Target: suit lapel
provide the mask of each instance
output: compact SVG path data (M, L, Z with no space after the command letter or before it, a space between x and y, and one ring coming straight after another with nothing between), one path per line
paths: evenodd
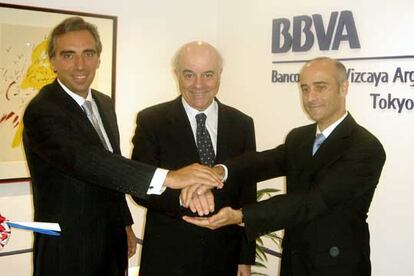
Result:
M199 159L198 151L191 126L184 108L181 101L181 96L172 102L170 110L166 117L167 119L165 132L170 137L177 140L170 141L171 145L175 150L180 158L186 159L185 163L189 163L200 162Z
M313 157L314 161L312 164L313 170L317 170L323 166L326 166L326 164L330 163L337 159L349 148L350 138L353 129L356 123L349 113L346 118L340 123L319 148L317 154Z
M60 108L61 109L73 115L71 118L80 119L81 121L88 122L88 119L82 108L77 104L77 102L66 93L56 80L55 80L53 84L51 84L55 87L53 87L54 99L56 103Z
M313 171L314 163L315 161L312 155L312 149L316 128L316 124L305 126L299 135L292 136L290 140L289 144L292 148L290 155L291 160L294 167L296 171L301 171L302 173L307 175Z
M92 95L97 105L101 119L105 129L105 131L107 135L113 149L114 153L120 153L119 150L119 139L117 125L116 118L113 114L111 117L111 110L114 108L110 105L108 105L108 102L104 100L100 94L93 90L92 91Z
M63 111L68 114L67 116L68 120L76 121L75 123L81 130L86 135L84 136L91 140L95 140L95 135L99 141L99 138L95 130L87 117L87 116L83 110L74 99L69 96L63 89L56 80L53 84L55 86L54 93L56 104L61 107L59 108Z
M177 137L176 133L183 133L177 136L181 139L174 142L174 146L182 158L189 158L188 162L200 162L199 158L198 149L195 141L194 136L188 117L182 104L181 96L172 102L171 108L167 117L166 131L171 133L171 137ZM227 115L227 110L223 104L222 104L216 99L218 106L217 146L215 162L216 163L223 161L228 156L227 152L228 142L236 138L230 136L231 133L228 130L231 123Z
M231 137L231 132L229 131L231 123L227 114L228 111L227 111L226 107L222 104L216 99L216 100L218 104L218 115L217 138L217 145L215 162L216 164L222 162L226 160L228 156L229 141L233 141L233 139L237 139L237 137Z
M103 146L97 133L93 126L87 117L83 110L74 99L69 96L63 89L56 80L53 84L55 89L54 90L54 99L57 105L61 107L59 108L66 113L68 120L74 121L75 124L83 134L82 136L90 142L94 144Z

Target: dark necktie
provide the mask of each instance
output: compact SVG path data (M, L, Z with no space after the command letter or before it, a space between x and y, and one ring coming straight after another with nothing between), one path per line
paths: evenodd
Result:
M92 124L96 131L101 141L105 148L105 149L109 150L105 140L104 137L104 136L100 127L98 121L93 112L92 105L91 101L86 100L82 106L82 107L86 114L88 118Z
M206 128L205 124L207 116L203 113L200 113L195 116L196 118L197 123L196 136L196 141L198 149L200 159L201 163L202 164L210 166L210 167L214 165L215 154L214 151L210 135Z
M319 148L326 138L325 137L322 133L320 133L316 135L314 142L312 151L312 155L316 155L315 154Z

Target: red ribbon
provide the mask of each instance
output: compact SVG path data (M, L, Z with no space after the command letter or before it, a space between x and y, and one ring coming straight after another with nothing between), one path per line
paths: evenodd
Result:
M0 214L0 247L3 248L7 243L10 237L11 233L9 226L7 224L7 219Z

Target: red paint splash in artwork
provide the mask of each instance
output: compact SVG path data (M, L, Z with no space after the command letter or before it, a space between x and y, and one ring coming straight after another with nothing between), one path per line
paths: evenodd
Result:
M20 120L19 119L19 115L18 115L13 112L11 112L7 114L4 114L1 116L0 123L4 123L9 120L12 120L13 128L16 128L19 124Z

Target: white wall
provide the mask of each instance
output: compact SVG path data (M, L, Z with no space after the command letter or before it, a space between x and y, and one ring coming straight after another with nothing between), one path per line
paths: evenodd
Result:
M136 112L144 107L170 99L177 95L174 81L169 68L170 59L179 45L190 40L203 39L217 45L226 59L219 98L224 102L234 106L253 116L255 120L258 149L266 149L281 143L290 128L310 122L300 108L298 89L295 84L271 84L271 70L277 69L289 72L296 72L301 64L273 66L272 61L278 59L306 59L321 55L327 55L335 57L411 55L414 48L414 38L412 34L413 18L409 11L413 10L414 2L405 0L383 1L366 0L362 3L358 0L342 2L323 0L312 2L293 0L286 2L271 0L251 1L247 0L205 1L178 0L174 1L133 1L129 0L111 1L48 1L33 0L12 2L18 4L108 14L118 16L117 86L116 105L121 134L122 149L125 156L129 156ZM383 142L388 158L369 213L371 237L373 276L414 275L414 268L410 265L414 226L411 213L414 205L411 200L413 177L409 172L413 165L413 110L399 114L390 110L372 110L369 92L391 93L413 99L413 87L396 84L385 84L375 87L371 85L353 83L348 98L348 108L355 118L375 134ZM322 14L328 18L331 11L351 10L355 18L362 47L358 51L342 48L338 52L323 51L313 48L308 53L275 55L271 53L271 35L272 19L282 17L290 18L297 15ZM17 220L28 220L32 217L30 193L27 183L0 185L0 213ZM386 61L344 62L348 66L368 71L391 71L398 65L413 71L413 59ZM29 275L31 270L27 254L17 257L0 258L0 268L9 267L4 275ZM30 236L14 231L13 238L8 247L14 250L30 247ZM142 238L142 209L135 206L133 210L138 234ZM269 265L269 275L277 275L277 259L271 259ZM272 180L264 184L283 189L282 180Z

